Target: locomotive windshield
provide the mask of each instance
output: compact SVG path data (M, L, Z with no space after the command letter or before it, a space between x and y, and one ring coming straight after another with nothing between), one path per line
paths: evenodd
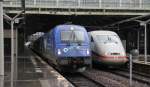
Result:
M119 42L119 39L117 35L96 35L96 38L98 42L103 43L111 42L114 43L112 42L116 43Z
M82 31L61 31L61 41L64 42L83 42L84 40L84 32Z

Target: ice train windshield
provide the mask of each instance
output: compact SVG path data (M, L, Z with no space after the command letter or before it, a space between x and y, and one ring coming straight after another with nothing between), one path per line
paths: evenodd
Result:
M116 35L96 35L96 40L100 43L108 43L106 42L113 43L118 43L119 41L119 37Z

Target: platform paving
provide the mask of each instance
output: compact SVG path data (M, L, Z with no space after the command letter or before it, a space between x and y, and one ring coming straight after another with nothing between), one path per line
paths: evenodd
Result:
M45 62L41 60L41 58L34 54L29 52L29 51L30 50L26 51L30 53L30 55L19 56L17 60L18 61L15 67L13 75L14 80L12 82L11 79L11 65L10 56L5 56L5 72L4 83L4 87L75 87L69 82L55 70L46 63Z

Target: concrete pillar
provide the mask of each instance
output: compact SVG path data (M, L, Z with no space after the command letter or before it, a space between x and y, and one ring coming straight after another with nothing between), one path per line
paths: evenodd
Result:
M15 74L14 75L14 80L17 80L18 78L18 29L16 29L15 34L17 36L13 37L15 38L15 55L16 53L14 60L15 61L14 64L14 70Z
M0 87L4 87L4 37L3 24L3 2L2 1L4 0L0 0Z
M145 43L144 48L144 52L145 60L145 64L147 64L147 24L145 22L144 26L145 30L144 28L145 33L145 37L144 42Z
M119 0L119 6L121 9L122 5L122 0Z
M140 0L139 1L139 7L142 8L142 2L144 1Z
M14 87L14 21L12 19L11 24L11 87Z
M139 46L140 36L140 30L137 30L137 46L138 52L140 50Z
M2 75L3 77L4 73L4 37L3 24L3 4L2 0L0 0L0 75Z
M56 7L60 6L59 5L59 1L57 0L56 1Z
M34 0L34 5L36 5L36 0Z
M99 8L102 8L102 0L99 0Z

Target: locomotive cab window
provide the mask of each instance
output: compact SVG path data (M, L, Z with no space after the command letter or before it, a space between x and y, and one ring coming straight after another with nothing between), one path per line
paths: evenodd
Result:
M61 41L64 42L83 42L84 40L84 32L82 31L61 31Z

